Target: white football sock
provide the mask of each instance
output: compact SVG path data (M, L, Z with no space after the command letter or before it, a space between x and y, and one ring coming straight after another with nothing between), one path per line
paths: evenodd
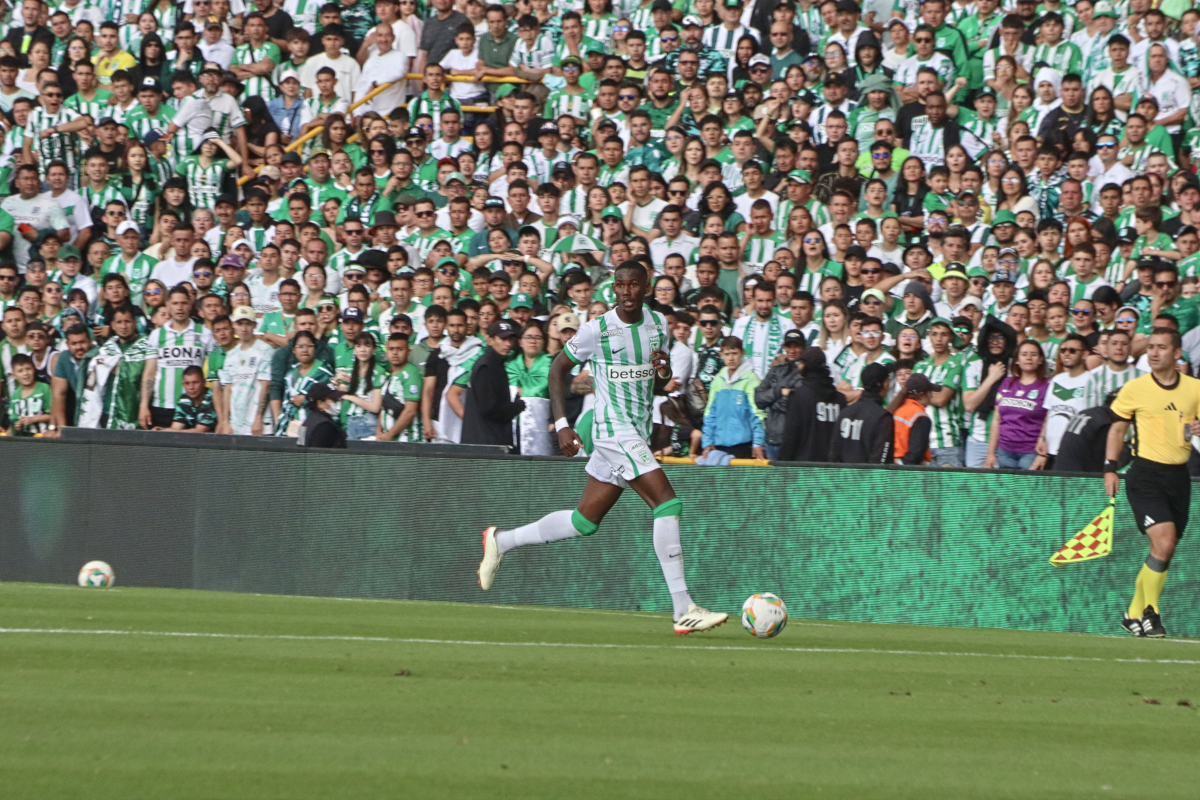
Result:
M674 612L673 616L676 621L687 611L692 602L687 588L682 557L682 550L679 531L679 516L666 516L654 518L653 535L654 548L672 598Z
M503 531L497 534L496 541L499 552L504 553L514 548L532 544L547 543L581 535L572 522L573 510L563 510L550 513L536 522L508 531Z

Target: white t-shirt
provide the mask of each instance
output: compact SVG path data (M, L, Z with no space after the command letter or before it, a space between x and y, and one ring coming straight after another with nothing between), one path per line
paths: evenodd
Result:
M25 267L30 257L32 245L17 229L21 224L27 224L38 230L45 229L59 230L70 229L70 224L62 208L48 191L25 201L18 193L4 198L0 206L14 218L13 239L14 258L22 275L25 271Z
M1057 455L1061 441L1070 419L1077 413L1085 409L1086 405L1085 391L1089 376L1086 370L1074 378L1067 372L1060 373L1052 378L1043 402L1043 407L1047 412L1046 437L1048 448L1051 455Z
M478 48L468 55L464 55L459 48L455 48L448 52L441 62L441 66L447 71L452 69L465 71L474 70L479 63ZM478 97L487 91L482 83L462 81L452 81L449 86L449 93L452 98L461 101Z
M61 194L54 198L63 210L69 224L71 241L75 241L81 231L92 227L93 222L87 202L77 192L67 189Z
M392 83L390 87L382 91L365 104L367 109L385 115L405 102L407 81L401 80L408 71L408 58L397 51L393 50L387 53L370 57L363 65L354 96L356 102L372 90L372 84L381 85Z
M184 262L173 260L160 261L154 268L151 274L151 279L158 280L164 283L168 290L180 283L191 282L193 269L196 259L190 258Z
M666 202L656 197L652 197L651 201L645 205L635 207L632 217L632 224L643 230L650 230L662 209L666 207ZM628 212L632 200L627 200L617 207L624 214Z
M266 392L271 376L271 364L274 348L262 341L256 339L248 349L238 345L226 353L224 363L218 374L221 385L229 392L229 420L234 434L249 435L257 412L261 392Z

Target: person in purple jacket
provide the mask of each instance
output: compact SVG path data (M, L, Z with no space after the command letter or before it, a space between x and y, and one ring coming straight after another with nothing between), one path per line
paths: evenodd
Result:
M984 464L984 468L1006 468L1029 469L1036 456L1036 444L1046 413L1043 402L1049 383L1046 374L1046 360L1040 344L1028 339L1018 347L1010 369L1010 375L1002 380L997 391L989 439L989 452Z

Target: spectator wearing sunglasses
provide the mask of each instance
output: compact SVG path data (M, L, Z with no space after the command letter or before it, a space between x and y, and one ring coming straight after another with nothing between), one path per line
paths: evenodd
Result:
M1057 353L1057 368L1042 399L1042 407L1046 414L1042 429L1036 444L1038 456L1033 463L1032 469L1052 469L1064 434L1071 418L1088 407L1088 386L1090 377L1085 358L1091 349L1084 336L1076 333L1068 336L1059 347Z
M1152 320L1155 326L1161 324L1154 319L1162 313L1177 320L1179 332L1183 335L1200 325L1200 315L1195 298L1182 298L1177 268L1169 262L1160 261L1155 267L1152 284L1151 306L1147 313L1143 313L1136 332L1149 335Z

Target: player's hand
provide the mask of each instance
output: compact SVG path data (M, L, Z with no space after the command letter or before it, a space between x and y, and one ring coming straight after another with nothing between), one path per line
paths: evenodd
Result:
M1104 474L1105 492L1111 498L1115 497L1119 488L1120 480L1118 474L1109 472Z
M660 377L669 379L672 373L668 356L662 349L655 349L650 355L652 365Z
M565 455L571 457L575 456L582 447L582 443L575 431L570 426L558 431L558 439L561 452Z

